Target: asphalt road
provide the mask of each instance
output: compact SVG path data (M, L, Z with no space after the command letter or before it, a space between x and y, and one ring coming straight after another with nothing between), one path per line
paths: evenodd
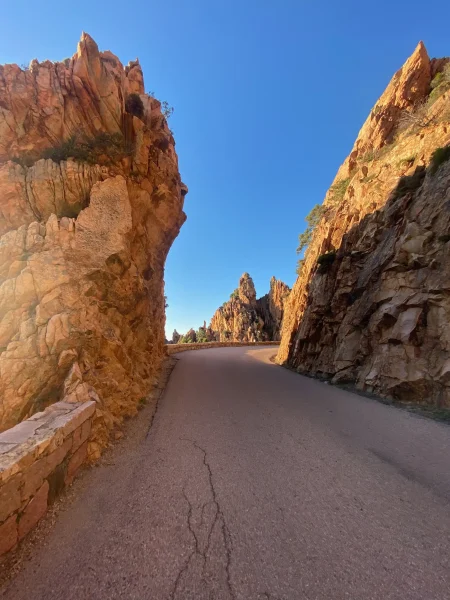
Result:
M181 353L147 436L146 410L136 420L139 431L115 448L113 461L90 471L76 490L76 499L59 515L49 535L0 596L9 600L42 599L267 600L450 600L450 427L289 372L269 362L274 349L264 349L230 348Z

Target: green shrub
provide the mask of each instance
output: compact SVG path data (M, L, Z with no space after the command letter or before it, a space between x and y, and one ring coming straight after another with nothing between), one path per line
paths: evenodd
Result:
M21 155L11 157L11 161L22 166L23 167L30 167L38 160L35 156L35 155L36 154L31 151L27 151L20 154Z
M167 120L170 118L174 111L174 109L173 107L169 105L167 101L163 101L161 104L161 109L162 113Z
M300 234L299 235L298 242L298 246L296 251L298 255L299 254L306 248L308 247L312 239L313 230L311 228L307 228L305 231Z
M432 90L428 98L427 104L428 108L432 106L449 88L450 90L450 85L448 84L445 85L443 84Z
M74 135L69 138L50 148L45 149L40 152L25 152L18 156L10 158L12 161L23 166L30 167L37 161L41 159L50 159L57 163L67 160L70 158L79 162L85 162L89 164L112 164L119 161L123 158L132 154L132 147L126 144L125 139L121 133L110 134L110 133L103 132L92 138L79 139Z
M205 328L201 327L197 330L196 335L196 339L197 343L203 343L208 342L208 338L207 337Z
M362 162L370 162L381 159L385 155L389 153L392 150L393 146L392 142L386 144L382 147L376 150L372 149L367 151L364 155L359 158Z
M172 106L171 107L167 101L162 101L161 104L161 111L164 117L168 120L174 112L174 108ZM156 98L155 93L152 91L148 91L147 94L148 95L153 98Z
M438 148L433 152L430 163L429 169L431 174L436 173L439 168L442 164L450 159L450 144L446 146Z
M376 159L375 151L373 150L369 150L361 157L361 161L364 162L370 162Z
M331 186L330 190L332 195L332 201L340 201L343 199L346 192L349 186L350 182L350 178L346 178L337 182Z
M305 262L305 260L303 259L299 259L297 262L296 272L297 276L299 276L303 273L302 272Z
M230 299L238 299L239 297L239 291L237 287L230 295Z
M450 63L447 63L444 67L442 71L437 73L433 79L431 83L431 91L428 98L427 105L428 108L432 106L440 96L450 89Z
M316 204L310 212L305 218L305 219L308 224L308 226L314 229L319 223L323 215L324 209L323 205Z
M125 111L137 117L142 120L144 116L144 105L138 93L133 93L127 96L125 107Z
M443 82L444 76L443 72L440 72L436 74L432 81L430 85L431 89L435 89L436 88Z
M78 142L77 137L74 135L54 147L45 149L41 154L41 158L50 159L57 163L70 158L84 162L89 162L89 152L85 145Z
M313 232L317 226L321 219L323 215L324 209L323 205L316 204L310 212L305 218L308 225L307 229L299 235L299 244L297 250L297 254L299 254L308 246L311 241Z

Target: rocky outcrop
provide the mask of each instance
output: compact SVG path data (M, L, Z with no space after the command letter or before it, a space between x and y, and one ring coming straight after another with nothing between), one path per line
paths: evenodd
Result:
M283 282L272 277L270 281L270 288L269 293L264 296L257 301L258 310L264 322L264 330L269 340L278 342L281 338L281 331L284 313L284 308L291 289Z
M171 342L169 343L177 344L180 339L181 335L178 333L176 329L175 328L172 335Z
M304 264L288 301L283 325L282 340L277 360L302 372L316 374L394 399L450 405L449 369L450 365L449 294L450 271L450 163L445 161L448 151L431 158L435 150L450 143L450 85L441 74L448 59L430 60L422 43L414 53L395 75L363 126L351 153L339 170L322 206L322 216L305 256Z
M256 306L256 292L253 280L248 273L244 273L240 279L239 283L239 287L237 289L237 295L241 302L249 306Z
M184 220L183 203L187 188L181 183L173 139L158 101L144 93L143 73L137 60L124 67L111 52L100 52L92 38L83 33L76 55L62 63L32 61L27 71L11 64L0 67L0 346L0 431L5 429L58 400L96 400L90 455L94 458L107 441L109 429L126 415L134 414L139 400L146 396L155 379L164 353L164 264L167 253Z
M215 334L217 341L253 342L279 340L281 323L282 323L285 302L290 290L284 283L272 277L271 282L270 293L257 300L254 282L248 273L244 273L240 279L239 286L231 296L229 301L224 303L215 313L211 321L210 328Z

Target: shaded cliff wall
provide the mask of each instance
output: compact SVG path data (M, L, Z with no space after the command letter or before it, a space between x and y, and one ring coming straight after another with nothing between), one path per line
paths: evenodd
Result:
M434 151L450 142L450 93L448 84L436 86L448 59L430 60L423 44L419 44L414 53L395 75L363 125L351 153L340 169L324 201L321 218L305 256L304 264L287 303L280 347L277 360L303 372L323 375L335 381L353 383L359 388L402 400L450 405L450 394L447 375L450 363L450 342L448 322L450 311L449 285L450 163L427 169Z
M291 289L283 282L272 277L270 281L270 289L268 294L257 300L258 311L264 322L264 330L267 335L267 340L280 341L281 337L281 331L284 313L285 305Z

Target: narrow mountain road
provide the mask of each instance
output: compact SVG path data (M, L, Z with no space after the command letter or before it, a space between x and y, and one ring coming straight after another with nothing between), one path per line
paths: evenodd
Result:
M89 470L72 503L60 514L46 541L0 595L4 600L73 599L236 600L445 600L450 598L450 427L402 411L295 374L270 363L274 349L232 348L186 352L180 356L148 434L115 451L114 463Z

